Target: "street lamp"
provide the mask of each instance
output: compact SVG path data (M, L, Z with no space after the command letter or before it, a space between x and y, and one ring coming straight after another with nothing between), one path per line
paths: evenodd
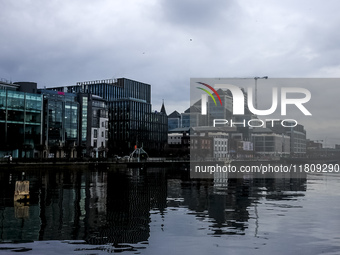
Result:
M260 79L268 79L268 76L265 76L261 77L254 77L255 81L255 109L259 109L257 107L257 80Z

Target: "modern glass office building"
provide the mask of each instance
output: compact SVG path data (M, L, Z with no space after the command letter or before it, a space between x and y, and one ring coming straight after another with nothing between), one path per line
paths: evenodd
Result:
M16 90L20 87L14 84L6 84L2 83L0 86L0 151L0 157L11 154L14 158L28 158L39 157L40 150L42 143L42 96L37 94L27 93Z
M164 146L167 141L167 115L160 112L151 112L151 104L147 104L132 100L119 100L111 102L110 107L111 147L110 149L117 154L125 153L126 154L131 153L136 146L139 148L142 147L149 153L156 154L164 149Z
M144 148L148 153L157 154L161 152L167 140L167 118L166 113L160 112L153 112L151 108L151 85L125 78L121 78L116 80L101 80L85 82L79 82L75 85L71 86L50 88L53 90L66 93L86 93L96 95L106 100L108 108L109 137L108 144L111 155L126 155L130 153L134 150L135 146Z
M76 94L67 93L48 90L42 90L40 91L43 96L44 105L43 112L44 116L43 120L43 139L45 144L44 157L55 158L53 157L60 158L62 157L67 158L72 158L77 157L78 133L78 116L79 106Z
M150 104L151 102L151 85L132 80L124 78L120 78L118 79L111 79L79 82L75 85L58 87L56 87L50 89L62 92L75 93L87 93L96 95L101 97L109 101L113 101L123 99L133 99Z

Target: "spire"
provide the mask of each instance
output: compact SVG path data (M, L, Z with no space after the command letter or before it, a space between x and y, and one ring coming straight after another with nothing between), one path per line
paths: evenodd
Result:
M164 104L164 98L163 101L162 106L160 112L165 114L166 116L166 112Z

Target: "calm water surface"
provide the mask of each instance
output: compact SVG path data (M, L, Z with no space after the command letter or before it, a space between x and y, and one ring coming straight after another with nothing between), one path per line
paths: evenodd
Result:
M134 169L91 169L87 167L59 168L55 167L36 169L0 168L0 254L7 254L93 254L107 254L111 253L134 254L299 254L340 254L340 174L319 175L312 174L300 179L252 179L248 177L241 179L207 180L190 180L185 172L162 168ZM16 181L23 178L30 181L30 201L14 202L13 198Z

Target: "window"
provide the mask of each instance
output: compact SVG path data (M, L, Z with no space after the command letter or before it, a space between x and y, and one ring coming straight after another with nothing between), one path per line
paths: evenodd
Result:
M97 148L97 140L94 140L93 143L93 147L96 148Z
M93 137L96 138L97 138L98 134L97 133L97 129L94 129L94 132Z
M104 132L102 130L101 137L104 137Z

